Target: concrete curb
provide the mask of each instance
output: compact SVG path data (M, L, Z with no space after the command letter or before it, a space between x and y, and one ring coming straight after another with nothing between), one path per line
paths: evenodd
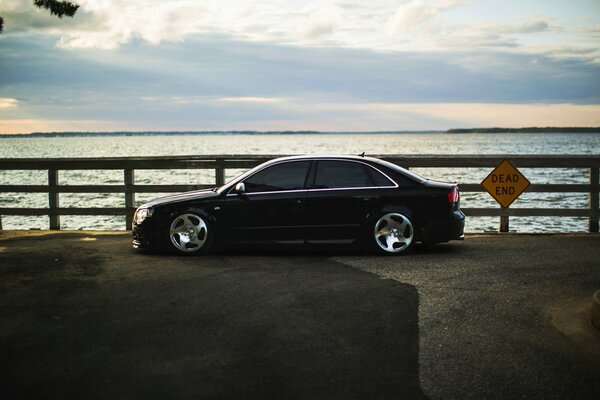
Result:
M592 297L591 318L592 323L599 331L600 329L600 290L597 290Z

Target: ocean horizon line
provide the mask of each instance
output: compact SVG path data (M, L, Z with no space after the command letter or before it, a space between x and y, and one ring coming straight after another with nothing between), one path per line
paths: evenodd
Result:
M167 136L208 135L327 135L342 134L346 135L351 134L390 134L439 133L446 133L446 130L413 130L391 131L322 131L302 130L294 131L290 130L276 131L233 130L209 130L205 131L66 131L44 132L0 134L0 138L31 138L54 137L90 137L113 136Z
M271 131L249 130L226 130L180 131L63 131L20 133L0 134L0 138L54 138L87 137L132 136L174 136L229 135L333 135L337 134L350 135L404 134L447 134L482 133L600 133L600 127L542 127L508 128L494 127L496 128L464 128L440 130L387 130L365 131L327 131L305 130L277 130Z

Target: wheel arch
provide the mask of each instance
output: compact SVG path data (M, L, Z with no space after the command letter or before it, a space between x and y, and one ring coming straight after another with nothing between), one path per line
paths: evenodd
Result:
M209 206L198 206L186 204L181 204L176 206L171 207L167 210L165 210L164 217L162 218L163 224L167 225L176 215L184 213L193 213L197 214L205 219L212 224L216 224L217 220L213 213L208 211Z

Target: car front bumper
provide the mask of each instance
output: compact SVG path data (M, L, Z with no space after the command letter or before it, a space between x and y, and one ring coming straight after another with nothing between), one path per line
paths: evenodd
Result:
M157 249L161 246L160 233L161 229L145 221L144 223L138 225L134 224L132 229L133 243L132 241L133 248L140 249Z

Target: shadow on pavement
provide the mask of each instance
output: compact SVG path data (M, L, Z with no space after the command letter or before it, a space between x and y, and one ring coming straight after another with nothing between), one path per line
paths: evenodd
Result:
M298 399L424 399L419 383L418 294L414 287L350 268L318 255L230 254L201 257L159 257L137 253L124 248L122 236L87 242L64 238L5 242L0 267L0 317L4 323L0 335L0 356L2 360L0 395L3 399L23 398L107 398ZM94 269L94 274L75 273L89 268ZM55 260L52 268L43 268Z

